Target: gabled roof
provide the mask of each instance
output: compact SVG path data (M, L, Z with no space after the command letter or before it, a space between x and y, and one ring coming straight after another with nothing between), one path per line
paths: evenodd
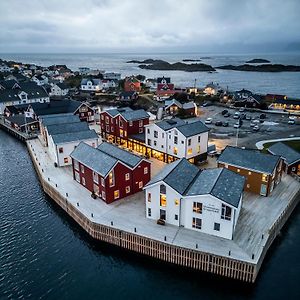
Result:
M98 146L99 150L124 163L132 168L136 167L142 160L142 158L134 154L120 148L109 143L104 142Z
M65 83L61 82L55 84L62 90L67 89L68 89L68 87Z
M225 163L229 165L232 165L246 169L256 171L262 173L272 174L278 163L280 159L280 156L276 156L269 154L265 154L257 150L247 149L238 148L238 147L227 146L220 156L218 160L219 163Z
M15 84L19 84L18 83L16 80L12 79L13 80L6 80L0 81L0 86L1 86L5 89L12 89Z
M208 132L209 130L209 128L199 120L195 122L186 124L181 126L178 126L177 129L179 131L186 137L188 137L203 133L204 132Z
M26 124L37 122L38 122L38 121L30 117L26 117L26 121L25 118L24 114L18 114L13 116L7 117L5 119L13 123L18 125L19 126L24 126Z
M85 131L89 130L89 127L87 123L85 122L78 122L77 120L73 123L55 124L47 126L47 130L49 135L54 135L58 134L76 132Z
M91 169L102 176L102 177L106 177L107 175L111 170L117 162L117 159L114 158L99 150L88 145L83 142L81 142L74 150L70 155L72 158L78 161Z
M207 169L200 172L196 178L190 186L186 194L187 196L191 196L200 195L210 194L223 201L235 207L238 207L243 190L245 182L245 177L242 176L224 168L217 168L213 169Z
M105 112L112 116L113 117L114 117L122 112L128 111L132 111L133 110L129 107L125 107L123 108L110 109L105 111L103 112Z
M121 115L125 120L130 121L138 120L142 119L149 118L149 116L146 111L145 111L142 109L136 110L132 110L132 109L128 107L123 107L125 108L122 108L106 110L107 113L113 117L118 116L116 115Z
M183 106L178 100L174 99L170 100L166 100L165 103L165 107L166 109L173 105L175 105L180 108L184 107Z
M182 106L183 109L187 109L196 108L196 106L195 102L191 101L190 102L184 103Z
M182 119L178 118L173 118L169 120L165 120L155 123L157 126L166 131L178 126L186 124Z
M298 161L300 161L300 153L295 150L287 145L281 142L277 142L269 147L268 150L272 154L281 156L288 164L289 165L290 165Z
M180 194L183 195L187 189L198 173L199 169L194 165L190 163L184 158L176 161L168 165L149 182L145 187L150 186L159 182L162 181L169 185L169 186L175 190Z
M78 123L81 122L78 116L77 115L69 114L59 114L57 115L45 115L39 118L44 126L49 126L55 124L64 124L78 122Z
M81 141L91 139L98 139L98 136L95 130L84 130L86 131L82 131L74 132L64 133L52 135L51 136L53 140L54 144L59 144L73 142L77 141Z
M171 83L171 78L170 77L166 77L162 76L164 77L158 77L157 79L157 83L163 83L161 82L165 80L167 84Z

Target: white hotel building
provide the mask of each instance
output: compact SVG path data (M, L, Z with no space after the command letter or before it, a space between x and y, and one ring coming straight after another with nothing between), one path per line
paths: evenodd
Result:
M179 226L232 240L234 231L239 215L242 203L243 188L245 183L245 178L227 169L220 168L212 169L200 170L183 158L168 165L144 187L146 203L146 217L157 221L158 220L172 225Z
M152 149L152 156L169 163L179 158L185 158L194 163L198 161L205 161L207 157L208 135L209 128L204 125L200 120L192 123L188 123L178 118L174 118L151 124L145 126L145 144L147 147Z

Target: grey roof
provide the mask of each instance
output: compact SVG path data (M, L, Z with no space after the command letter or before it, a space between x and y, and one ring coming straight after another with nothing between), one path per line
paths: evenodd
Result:
M60 82L55 84L61 89L64 90L64 89L68 89L68 87L65 83L61 82L63 83Z
M109 114L113 117L114 117L120 113L120 112L131 111L133 110L129 107L125 107L123 108L119 108L106 110L107 113Z
M186 124L181 126L178 126L177 129L179 131L186 137L188 137L196 135L204 132L208 132L209 130L209 128L199 120L195 122Z
M183 109L189 109L197 107L196 106L195 102L191 101L190 102L184 103L182 106Z
M132 110L132 109L128 107L126 107L122 108L112 109L105 111L113 117L117 116L119 113L125 120L130 121L138 120L142 119L149 118L149 116L146 111L142 109L136 110Z
M178 118L172 118L174 119L159 121L161 122L154 123L162 129L166 131L178 126L186 124L182 119Z
M86 85L88 81L91 81L93 85L98 85L102 82L101 81L100 79L89 79L85 78L81 80L81 85Z
M75 122L71 123L55 124L49 125L47 126L47 130L49 135L54 135L64 133L69 133L74 132L85 131L89 130L89 127L87 123L85 122L79 122L76 120Z
M170 100L166 100L165 103L165 107L167 108L172 105L174 104L180 108L184 107L183 106L178 100L174 99Z
M88 130L84 131L73 132L57 134L51 136L55 144L67 143L70 142L81 141L91 139L96 139L99 137L98 136L95 130Z
M97 173L104 177L108 176L107 175L113 167L117 162L118 161L114 158L99 150L88 145L83 142L81 142L74 150L70 155L72 158L76 160L95 171Z
M136 167L142 160L142 158L134 154L120 148L109 143L104 142L98 146L98 150L99 150L116 159L119 160L132 168Z
M269 152L273 154L278 155L284 158L288 164L289 165L290 165L300 160L300 153L295 150L287 145L281 142L277 142L269 147L268 150Z
M257 150L244 149L236 147L227 146L220 156L218 162L236 166L239 167L250 170L252 170L263 173L272 174L278 163L280 159L280 156L276 156L269 154L264 154Z
M24 114L18 114L8 117L5 118L5 119L13 123L18 125L19 126L24 126L26 124L35 123L33 122L38 122L38 121L30 117L26 117L26 121Z
M77 115L69 114L63 114L61 115L49 115L51 116L45 115L41 117L40 118L40 119L44 126L49 126L55 124L64 124L78 122L78 123L81 122L78 116Z
M198 173L198 175L191 185L186 193L187 196L191 196L200 195L210 194L223 201L235 207L238 207L243 190L245 182L245 178L227 169L223 168L217 168L215 169L207 169L202 171Z
M175 190L180 194L183 195L187 189L198 173L199 169L194 165L190 163L184 158L176 161L168 165L157 175L145 186L149 186L158 182L163 181Z

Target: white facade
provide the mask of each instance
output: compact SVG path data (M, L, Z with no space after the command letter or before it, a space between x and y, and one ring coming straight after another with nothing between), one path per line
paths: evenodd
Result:
M55 84L51 87L51 91L50 95L53 96L66 96L68 94L69 90L70 89L65 88L67 89L63 89L61 88L56 84Z
M193 136L187 137L182 134L176 127L166 131L161 128L155 124L150 124L145 127L145 142L147 146L155 150L169 154L178 158L185 158L189 159L198 156L202 154L207 153L208 137L208 132L204 132Z
M5 64L0 64L0 72L10 72L11 70L12 69Z
M194 230L208 234L222 237L228 239L232 239L233 234L238 218L243 199L240 200L238 208L236 208L209 194L204 195L190 196L181 195L172 188L162 181L161 181L153 185L145 188L146 210L146 217L154 220L165 219L165 222L177 226L182 226L188 229ZM165 185L165 194L161 194L161 185ZM226 209L231 211L230 218L229 215L225 215Z
M31 81L35 82L36 84L40 86L48 83L48 77L44 75L42 75L38 77L37 76L33 76L31 79Z
M103 89L116 88L116 84L114 80L103 80L102 83L102 87Z
M102 90L102 84L101 80L94 80L94 82L90 80L88 80L85 84L81 84L81 90L86 91L98 91Z
M54 162L60 167L67 166L72 164L72 160L70 156L71 153L76 147L82 141L91 146L95 148L98 147L99 143L98 138L89 139L70 142L58 144L55 144L51 136L48 136L48 150L51 157Z

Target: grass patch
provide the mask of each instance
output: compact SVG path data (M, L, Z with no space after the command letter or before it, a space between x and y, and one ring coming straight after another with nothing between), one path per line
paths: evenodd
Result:
M291 140L289 141L283 141L283 143L287 145L293 149L300 153L300 140ZM266 143L265 142L264 147L262 151L264 153L268 153L267 150L270 146L276 143L277 142L269 142L271 143Z

